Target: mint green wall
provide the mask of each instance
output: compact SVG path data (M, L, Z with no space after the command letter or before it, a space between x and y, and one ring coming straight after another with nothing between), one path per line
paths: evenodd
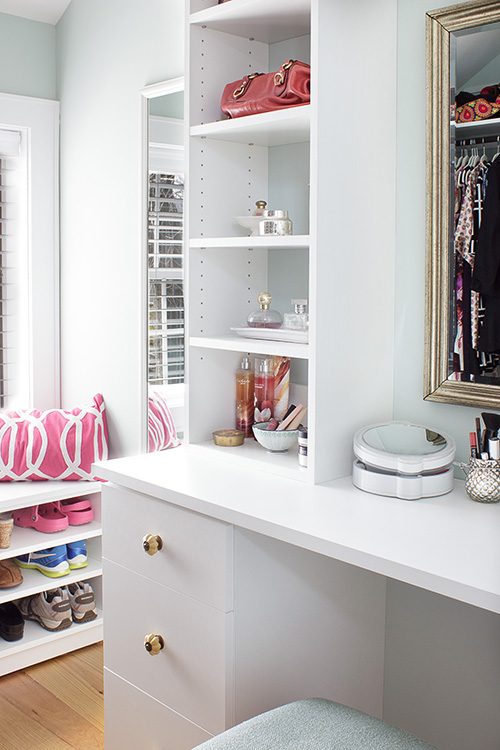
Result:
M176 0L72 0L57 27L57 94L61 104L61 360L62 404L67 407L86 400L96 392L102 392L107 406L111 452L115 456L137 453L141 451L141 429L146 414L142 388L146 370L145 341L145 284L140 281L145 266L141 254L141 88L148 84L184 75L184 2Z
M53 25L30 20L0 12L0 92L50 99L56 99L56 31Z

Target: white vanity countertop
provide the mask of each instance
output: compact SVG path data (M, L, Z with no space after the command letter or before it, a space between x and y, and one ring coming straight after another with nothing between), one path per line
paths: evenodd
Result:
M115 484L167 501L206 515L435 592L500 614L500 504L480 504L468 499L461 481L456 481L453 492L439 497L408 501L365 493L352 486L351 476L320 485L310 485L233 465L204 455L197 448L183 447L152 454L116 459L95 465L96 475Z

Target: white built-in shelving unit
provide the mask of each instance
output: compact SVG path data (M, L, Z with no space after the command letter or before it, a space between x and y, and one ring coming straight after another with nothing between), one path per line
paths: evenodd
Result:
M189 442L206 450L208 455L306 481L312 477L312 470L299 467L296 450L285 456L270 456L250 437L242 447L225 451L213 445L211 431L234 425L234 374L242 355L291 357L291 382L298 362L302 364L300 388L291 387L291 400L307 399L311 344L248 339L232 334L230 329L244 324L250 311L257 307L257 294L269 289L279 310L291 310L290 301L278 297L271 267L292 257L306 271L300 275L299 285L287 290L288 297L310 297L309 278L310 259L315 250L310 231L310 143L312 108L311 104L229 120L220 111L220 97L225 83L254 71L269 72L290 58L310 62L311 26L311 0L269 3L258 0L235 0L222 4L201 0L192 0L189 18L189 70L187 89L188 171L188 304L190 409ZM271 208L287 208L294 223L294 235L283 237L246 236L247 232L235 222L234 217L251 214L257 200L266 200ZM290 173L282 173L281 163L290 164ZM293 166L299 150L297 169Z
M392 95L393 68L390 56L367 64L366 44L385 28L383 16L373 18L371 37L359 23L355 7L339 15L339 6L327 0L233 0L220 4L215 0L190 0L187 4L186 137L186 271L188 415L186 441L207 451L207 455L307 482L323 482L350 473L352 436L359 426L392 417L393 347L393 220L395 100ZM212 431L235 426L235 372L243 355L290 356L290 401L308 405L309 456L307 469L299 466L296 452L271 457L249 437L239 449L214 448ZM219 108L224 85L253 72L274 72L289 58L311 64L311 104L227 120ZM310 325L308 345L242 338L232 334L231 328L243 326L261 291L271 292L275 310L291 311L291 298L309 299ZM252 214L257 200L266 200L269 207L287 209L294 224L292 237L250 237L234 218ZM363 112L364 93L381 81L388 91L383 108L370 118L370 140L357 112ZM346 28L364 29L349 45L351 72L345 62ZM376 190L366 188L376 169Z
M52 633L42 628L37 622L25 621L24 637L18 641L10 642L0 639L0 675L5 674L102 640L102 624L101 501L100 482L66 481L35 481L31 482L4 482L1 487L0 512L7 513L15 509L68 499L82 497L88 498L94 510L94 520L86 524L71 526L61 532L43 533L32 529L13 526L10 548L0 549L0 560L8 559L34 551L84 539L87 547L88 565L59 578L49 578L37 570L22 569L23 583L13 588L0 589L0 603L17 600L23 597L78 581L89 580L95 594L99 617L87 623L73 624L63 631Z

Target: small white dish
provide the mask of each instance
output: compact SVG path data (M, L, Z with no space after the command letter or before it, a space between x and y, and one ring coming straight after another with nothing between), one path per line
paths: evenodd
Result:
M242 217L234 217L234 220L241 226L251 231L251 235L259 235L259 227L260 223L266 217L249 215Z

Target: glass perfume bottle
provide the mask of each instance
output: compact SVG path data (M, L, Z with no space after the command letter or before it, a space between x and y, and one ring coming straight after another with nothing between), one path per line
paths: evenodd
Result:
M263 292L259 294L257 299L260 306L260 309L249 314L247 318L247 326L254 328L268 328L277 329L282 327L283 320L281 315L278 311L270 309L270 304L272 300L272 296L267 292Z
M261 201L256 201L256 208L253 213L253 216L263 216L266 214L266 210L267 202L265 201L259 200Z
M292 299L291 303L294 307L295 312L291 313L284 313L284 327L288 329L299 330L308 330L309 324L309 315L306 311L308 301L305 299Z
M274 392L274 367L273 358L256 359L255 388L255 399L254 422L265 422L270 420L273 416Z
M246 437L253 437L252 427L254 420L254 373L249 357L243 357L240 366L236 372L236 416L235 423L236 429L242 430Z

